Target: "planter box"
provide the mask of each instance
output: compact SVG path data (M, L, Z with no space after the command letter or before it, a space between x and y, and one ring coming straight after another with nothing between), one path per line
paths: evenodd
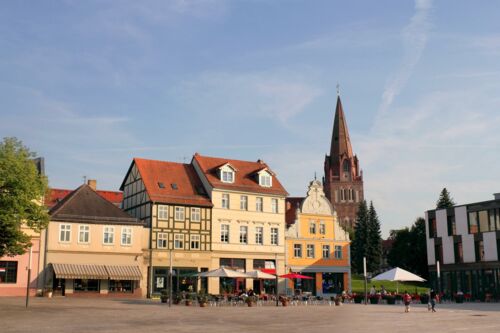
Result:
M387 302L387 304L395 304L395 298L393 297L389 298L386 298Z
M379 302L379 298L377 297L371 297L370 299L369 297L370 304L378 304Z
M364 297L354 297L354 303L361 304L364 298Z

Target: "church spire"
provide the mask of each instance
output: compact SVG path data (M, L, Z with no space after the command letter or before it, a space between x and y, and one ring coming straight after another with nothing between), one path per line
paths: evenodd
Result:
M331 161L339 161L339 156L346 155L349 159L353 156L351 144L348 130L347 123L344 113L340 97L338 95L333 128L331 144L330 155Z

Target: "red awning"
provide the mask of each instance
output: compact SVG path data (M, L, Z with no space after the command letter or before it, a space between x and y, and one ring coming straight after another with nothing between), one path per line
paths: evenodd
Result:
M262 268L264 269L260 269L260 271L264 272L264 273L276 275L276 269L266 269Z

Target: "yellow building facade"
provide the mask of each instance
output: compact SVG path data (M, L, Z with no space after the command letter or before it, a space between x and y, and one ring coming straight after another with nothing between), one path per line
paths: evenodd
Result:
M287 198L286 271L299 273L311 277L310 281L306 279L289 280L286 287L295 293L304 292L319 296L332 296L351 289L350 284L351 273L350 266L350 242L348 234L340 227L334 210L331 204L325 196L321 182L315 180L310 183L306 198Z

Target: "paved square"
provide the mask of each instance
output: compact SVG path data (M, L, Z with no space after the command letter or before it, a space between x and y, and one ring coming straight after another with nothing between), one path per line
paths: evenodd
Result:
M500 303L441 304L437 306L438 313L430 313L424 305L413 305L410 313L404 313L403 305L369 305L349 304L337 307L328 305L276 307L272 306L252 307L209 307L205 308L167 305L147 300L99 299L77 298L32 298L30 309L24 309L24 299L2 297L0 301L0 332L155 332L331 332L420 332L432 331L445 332L500 332Z

